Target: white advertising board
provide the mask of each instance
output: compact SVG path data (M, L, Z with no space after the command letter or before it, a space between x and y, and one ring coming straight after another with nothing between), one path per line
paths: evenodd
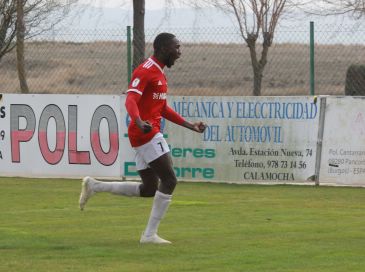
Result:
M356 185L365 185L365 97L326 97L326 105L323 140L320 173L319 179L321 184Z
M168 103L187 120L194 121L202 120L209 125L202 135L163 120L164 135L170 146L175 172L179 180L199 180L216 182L257 183L291 183L311 181L315 173L315 165L319 117L319 104L314 104L311 97L190 97L170 96ZM134 154L128 139L127 128L130 121L124 106L125 96L99 95L37 95L3 94L0 107L0 170L2 176L51 177L81 177L87 175L102 177L138 177L135 167ZM344 106L339 101L328 98L329 104L337 103L338 111L331 111L331 105L326 111L326 124L335 124L333 114L341 115L343 111L349 113L353 110L351 127L344 129L345 116L336 129L326 125L321 168L321 180L331 182L352 171L355 178L365 175L361 167L343 169L340 165L336 169L328 168L329 160L334 164L343 162L332 160L344 159L346 163L358 165L363 162L360 157L362 143L361 135L365 132L365 127L362 123L365 113L361 113L361 105L349 100L350 106ZM328 139L338 134L332 130L344 132L349 130L359 138L349 140L345 136L338 140ZM351 141L355 143L360 141L360 147L338 148ZM342 154L341 151L360 151L351 153L351 160L349 152Z
M83 95L37 95L3 94L0 106L0 171L2 176L53 177L78 177L86 175L121 177L120 147L121 101L121 96Z
M312 179L315 173L316 150L319 116L319 105L314 104L312 97L169 97L168 103L176 111L188 120L195 121L200 120L206 122L208 126L203 135L178 126L170 122L166 122L164 132L170 147L177 179L190 180L198 180L224 182L224 181L241 183L250 182L275 183L287 183L304 182Z

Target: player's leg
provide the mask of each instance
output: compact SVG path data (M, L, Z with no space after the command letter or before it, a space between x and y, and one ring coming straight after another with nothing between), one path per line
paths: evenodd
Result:
M140 196L140 187L142 183L138 182L106 182L97 180L90 177L84 177L82 184L82 188L79 201L79 205L81 210L83 210L89 198L96 193L103 192L107 192L118 195L127 196ZM136 167L139 172L142 169L148 169L148 164L141 155L137 150L135 159L136 163ZM144 176L146 176L145 179L149 176L147 172ZM157 178L155 174L152 180Z
M103 192L108 192L113 194L127 196L154 196L157 186L158 182L158 178L149 167L143 155L146 148L147 147L140 149L135 149L136 153L135 159L136 163L136 168L142 179L142 183L138 182L106 182L97 180L90 177L86 177L83 179L81 192L79 202L80 209L83 210L89 198L96 193ZM141 194L141 188L142 190L142 195Z
M162 155L149 163L149 165L154 172L160 179L160 183L158 191L156 191L152 208L148 223L140 241L142 243L170 243L170 242L161 238L157 234L159 225L162 219L166 213L171 202L173 192L177 183L177 180L173 168L172 162L167 144L163 138L158 141L158 145L161 145L157 149L161 147L162 151L167 150L167 152L162 154Z
M139 188L140 190L140 196L143 197L154 197L156 192L158 188L159 178L151 168L145 168L147 169L139 170L138 172L142 180L142 183Z
M140 196L140 192L139 187L142 184L139 182L109 182L97 180L93 178L89 177L82 178L83 179L81 192L79 202L80 209L83 210L89 198L96 193L102 192L106 192L117 195L128 196L132 197L133 196Z
M166 153L161 156L155 160L149 163L149 164L151 168L156 174L160 179L160 181L161 181L159 186L158 191L165 194L172 195L173 192L177 184L177 179L175 173L173 169L173 163L171 158L170 153Z
M107 192L113 194L127 196L140 196L139 186L142 184L139 182L115 182L117 181L112 182L102 181L89 177L85 177L84 180L88 185L95 193L102 192Z

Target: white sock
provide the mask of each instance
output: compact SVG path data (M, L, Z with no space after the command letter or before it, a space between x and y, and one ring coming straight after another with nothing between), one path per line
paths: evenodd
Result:
M161 220L164 216L169 206L171 201L172 195L165 194L158 191L156 191L152 208L149 220L144 233L145 236L151 236L155 234L157 234L158 227Z
M137 182L108 182L96 181L96 180L91 183L91 187L94 192L107 192L118 195L131 196L140 196L140 192L139 187L141 183Z

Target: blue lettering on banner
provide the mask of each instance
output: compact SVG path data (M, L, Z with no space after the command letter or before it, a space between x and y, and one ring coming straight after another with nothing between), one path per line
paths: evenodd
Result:
M236 125L226 126L225 129L217 125L208 125L206 129L203 134L203 141L218 142L223 142L221 141L230 142L253 143L271 143L278 144L283 143L283 130L281 126L254 126Z
M181 116L186 117L212 118L225 118L224 103L222 102L193 102L184 101L180 102L174 102L173 104L175 111L179 112Z
M186 118L230 118L253 119L285 119L289 120L308 119L315 119L317 115L318 111L317 105L311 102L247 102L232 101L228 102L204 101L195 102L182 100L173 102L174 110L178 112L182 116Z
M174 101L172 104L175 111L185 118L214 119L235 119L234 123L224 126L207 121L208 125L203 135L203 141L207 142L229 142L252 143L265 143L280 144L284 142L284 130L281 123L275 124L240 125L241 119L260 120L277 120L281 121L286 120L290 121L303 120L312 120L316 119L318 112L318 106L312 102L301 102L295 101L291 102L251 101L191 101L184 97L179 101Z
M260 143L273 143L277 144L279 143L283 143L283 134L282 127L278 126L227 126L225 141L230 142L238 142L253 143L251 142Z

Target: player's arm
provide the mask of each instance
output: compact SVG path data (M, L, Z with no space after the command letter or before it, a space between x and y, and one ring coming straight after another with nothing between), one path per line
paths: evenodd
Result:
M192 123L188 121L187 121L170 107L166 104L162 113L162 116L166 119L181 126L185 127L192 130L200 133L204 132L205 128L206 128L206 124L202 122L198 122Z
M138 103L141 98L141 95L135 92L128 92L127 95L125 105L127 111L131 118L144 133L147 133L151 131L152 127L152 126L149 122L143 121L140 117L138 106Z

